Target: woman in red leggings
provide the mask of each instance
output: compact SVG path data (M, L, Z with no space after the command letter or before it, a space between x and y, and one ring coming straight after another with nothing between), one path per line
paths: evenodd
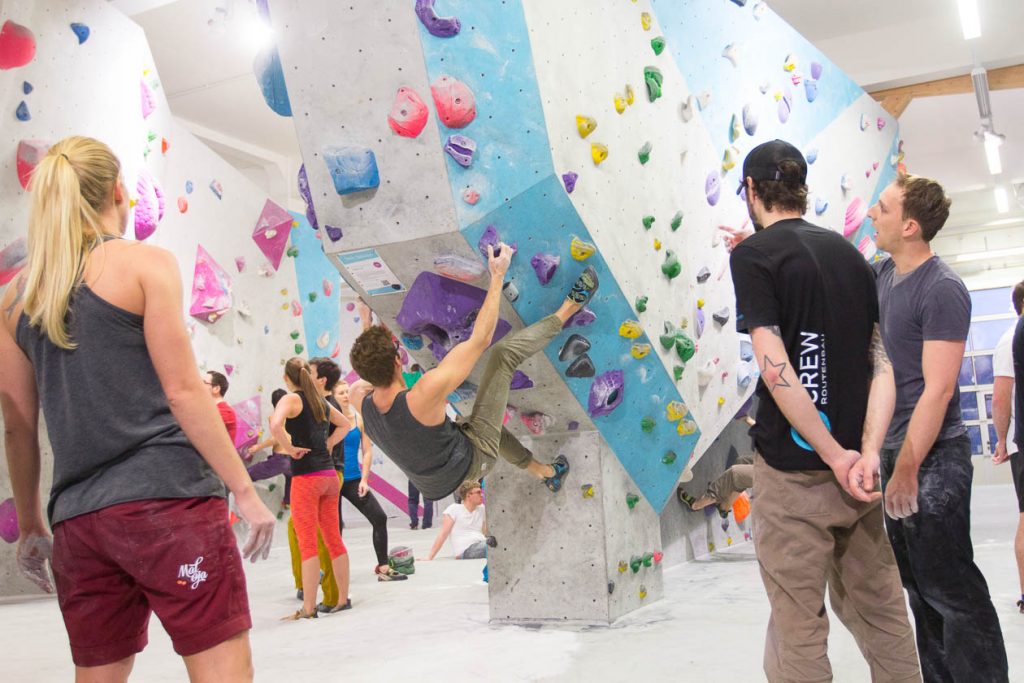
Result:
M271 420L272 435L283 451L293 458L292 471L291 509L302 561L303 607L285 620L317 618L317 589L319 581L319 566L317 554L317 535L319 531L329 552L339 592L339 602L331 612L351 609L351 602L348 597L349 575L349 558L339 530L338 508L340 485L330 453L334 443L343 439L351 427L350 421L340 412L323 399L311 376L308 363L300 357L293 357L286 363L284 378L290 393L278 402ZM328 442L328 424L333 424L337 427Z

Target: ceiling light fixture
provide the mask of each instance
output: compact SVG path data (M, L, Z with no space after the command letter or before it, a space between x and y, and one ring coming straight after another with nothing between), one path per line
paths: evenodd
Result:
M959 11L963 34L965 40L971 40L981 36L980 18L978 13L977 0L958 0Z
M1009 213L1009 203L1008 194L1006 188L1001 185L997 185L994 190L994 194L997 212L1001 214Z
M955 263L960 263L984 260L1004 260L1019 256L1024 255L1024 247L1013 247L1006 249L1000 249L997 251L984 251L960 254L955 257Z
M1002 171L1001 159L999 149L1003 142L1004 136L986 130L983 134L984 145L985 149L987 163L990 174L995 175L999 175Z

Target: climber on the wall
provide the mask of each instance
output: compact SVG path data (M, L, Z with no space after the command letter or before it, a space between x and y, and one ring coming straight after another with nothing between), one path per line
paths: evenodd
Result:
M542 464L502 426L513 373L519 364L542 349L560 332L564 323L591 299L598 287L598 276L592 267L585 268L556 312L497 343L486 366L472 412L467 420L457 425L445 414L446 397L467 379L482 354L489 346L497 324L503 283L514 249L503 243L488 247L488 261L491 283L469 339L454 346L437 367L427 371L411 389L406 390L398 348L389 330L381 325L369 327L356 340L349 355L353 367L362 379L351 387L352 404L361 406L367 435L390 457L424 495L436 501L452 493L463 481L480 479L492 469L499 456L543 481L552 492L559 491L570 468L567 459L560 454L553 464Z

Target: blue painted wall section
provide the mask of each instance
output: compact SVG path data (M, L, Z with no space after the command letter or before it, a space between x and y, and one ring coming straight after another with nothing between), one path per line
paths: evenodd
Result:
M340 274L323 252L317 232L313 230L305 216L297 212L290 212L298 226L293 228L291 234L291 244L298 249L295 266L297 281L299 290L296 297L303 307L302 319L306 342L306 357L331 356L339 347L340 319L339 292ZM343 366L347 366L347 358L339 355L334 360ZM327 343L321 347L318 343L327 332ZM325 293L324 281L330 283L330 294ZM316 294L315 301L310 301L310 293Z

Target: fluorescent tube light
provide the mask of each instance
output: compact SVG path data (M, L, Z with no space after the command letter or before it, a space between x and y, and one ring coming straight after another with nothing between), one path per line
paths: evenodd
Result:
M995 203L996 201L997 212L1002 214L1009 212L1009 202L1007 190L1004 186L998 185L994 188Z
M980 18L978 13L977 0L958 0L959 11L964 38L966 40L971 40L981 36Z
M997 175L1002 172L1002 168L999 148L1003 141L1002 136L986 131L984 134L984 144L987 162L990 174Z

